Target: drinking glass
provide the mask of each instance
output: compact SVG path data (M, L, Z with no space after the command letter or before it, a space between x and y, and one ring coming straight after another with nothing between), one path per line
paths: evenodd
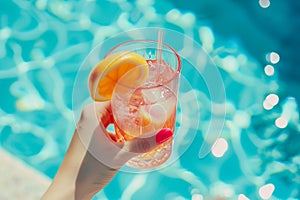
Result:
M174 133L176 117L176 109L179 80L179 75L181 68L181 61L179 56L176 51L166 44L159 45L160 49L158 49L158 42L154 40L132 40L120 44L109 51L106 56L119 52L134 52L144 57L148 64L149 73L145 81L140 85L136 86L126 87L122 84L117 84L114 90L111 101L114 123L114 127L117 140L121 142L130 140L136 137L149 137L156 133L163 128L170 128ZM150 168L159 166L165 162L170 157L172 150L172 140L167 141L151 151L137 156L128 161L127 165L136 168ZM131 70L121 77L119 82L121 83L123 78L129 80Z

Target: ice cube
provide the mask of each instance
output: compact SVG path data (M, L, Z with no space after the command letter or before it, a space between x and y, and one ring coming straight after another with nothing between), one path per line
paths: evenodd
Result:
M146 103L150 104L153 103L158 102L161 97L161 89L159 88L152 88L150 89L143 89L142 92L143 97Z

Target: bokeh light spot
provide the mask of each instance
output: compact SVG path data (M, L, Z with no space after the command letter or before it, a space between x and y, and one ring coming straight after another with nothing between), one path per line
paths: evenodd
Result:
M275 120L275 125L279 128L285 128L286 127L288 123L287 119L283 117L280 117Z
M278 95L274 94L269 94L265 99L263 103L263 105L264 109L269 110L271 110L274 106L278 104L279 100L279 99Z
M220 139L217 139L212 149L212 154L216 157L222 157L228 149L228 145L227 141L223 138L218 138Z
M280 60L280 57L278 53L276 52L271 52L266 55L266 60L271 63L273 64L277 64Z
M274 94L269 94L266 98L266 100L270 102L273 106L277 105L279 101L279 99L278 95Z
M275 64L279 62L280 61L280 57L278 53L274 52L273 51L270 55L270 59L271 63Z
M275 186L272 184L267 184L265 185L261 187L260 186L259 193L260 197L263 199L269 199L272 195L275 189Z
M259 5L263 8L268 8L270 5L270 1L268 0L259 0Z
M274 67L271 65L266 65L264 69L265 74L268 76L273 76L274 74Z

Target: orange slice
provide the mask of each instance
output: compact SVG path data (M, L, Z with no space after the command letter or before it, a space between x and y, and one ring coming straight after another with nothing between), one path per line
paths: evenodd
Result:
M106 101L111 99L113 91L117 84L126 87L130 88L135 87L141 85L145 81L148 76L149 72L147 61L140 55L133 52L118 52L107 57L97 64L90 74L88 82L91 97L96 101ZM124 77L121 79L122 75Z
M150 114L144 110L142 109L140 109L140 118L135 121L136 125L143 127L145 127L151 124L152 120Z

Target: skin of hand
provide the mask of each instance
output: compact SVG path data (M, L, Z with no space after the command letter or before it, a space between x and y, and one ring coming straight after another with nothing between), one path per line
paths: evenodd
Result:
M121 142L116 142L114 135L105 130L109 124L113 123L113 118L111 110L110 102L96 102L85 106L82 112L72 139L63 161L57 173L48 189L41 199L44 200L69 200L73 199L78 200L83 200L90 199L111 181L120 168L130 159L136 155L150 151L159 145L169 140L173 137L173 132L169 129L163 129L158 132L148 137L139 137L129 141Z

